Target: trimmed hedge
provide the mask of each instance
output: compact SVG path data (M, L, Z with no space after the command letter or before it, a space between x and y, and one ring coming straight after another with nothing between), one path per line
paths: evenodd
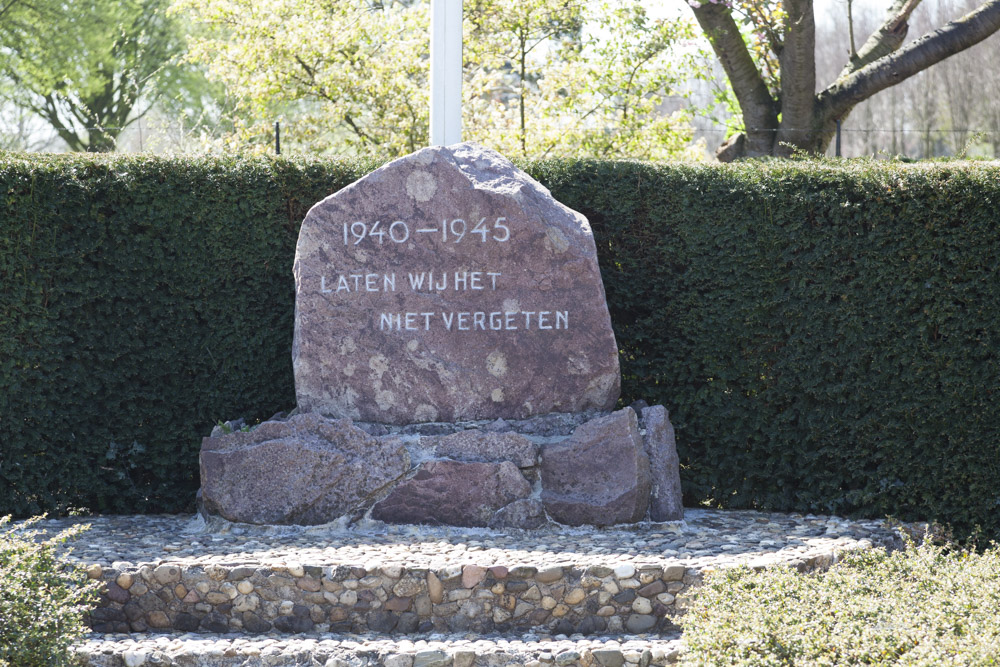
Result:
M0 511L23 515L82 506L104 513L190 510L197 487L199 442L217 420L244 414L262 419L295 404L290 354L294 290L291 267L299 221L312 203L353 180L373 164L295 165L286 161L218 159L155 159L146 157L28 156L8 155L0 164L0 187L5 197L0 232Z
M1000 535L1000 415L995 396L1000 385L1000 167L983 164L937 164L768 162L719 167L590 161L545 161L522 165L562 202L586 215L593 225L613 322L622 353L624 403L639 398L667 405L678 434L686 501L725 506L938 519L965 533L977 526ZM293 301L291 266L298 224L311 204L369 171L375 163L254 158L45 157L10 155L0 158L0 186L5 194L0 242L0 509L22 515L81 505L101 512L189 510L196 487L198 442L216 421L242 415L258 420L295 403L290 360Z

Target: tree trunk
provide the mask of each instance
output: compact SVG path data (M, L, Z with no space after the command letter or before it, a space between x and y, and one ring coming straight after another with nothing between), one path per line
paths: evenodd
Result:
M778 103L772 96L744 43L738 27L728 9L721 5L707 2L693 9L697 20L707 36L729 79L741 108L746 130L746 136L736 141L739 145L738 149L732 151L733 158L746 156L755 157L773 154L778 126Z
M784 41L779 57L781 76L781 118L773 154L787 157L797 150L815 152L818 148L815 112L815 26L812 0L785 0L786 14L784 22Z
M116 137L106 131L98 129L93 129L88 131L88 139L86 151L95 153L102 152L113 152L116 147Z

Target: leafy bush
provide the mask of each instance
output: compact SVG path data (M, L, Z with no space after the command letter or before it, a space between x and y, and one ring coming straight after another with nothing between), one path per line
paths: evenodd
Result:
M80 534L87 526L75 526L47 539L38 540L38 532L29 529L36 520L29 520L20 526L11 527L9 516L0 518L0 667L55 667L72 664L69 646L87 631L84 620L87 609L96 602L98 583L89 581L86 573L56 554L56 545Z
M927 542L890 554L881 549L850 555L827 572L804 575L786 567L755 572L745 567L709 573L681 621L687 650L681 665L742 665L758 667L773 665L898 665L902 666L995 665L1000 651L1000 550L995 546L982 553L950 549Z

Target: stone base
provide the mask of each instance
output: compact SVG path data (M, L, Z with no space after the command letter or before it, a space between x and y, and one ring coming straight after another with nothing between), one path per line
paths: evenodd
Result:
M492 632L521 637L526 633L600 636L669 632L704 572L742 565L756 569L781 566L807 571L826 568L847 551L900 546L897 536L880 521L852 521L836 518L688 508L685 522L602 529L547 527L531 532L442 527L393 526L366 522L348 529L336 526L294 527L200 522L190 515L93 517L44 520L37 525L47 536L84 521L92 526L83 539L59 547L87 568L88 576L103 583L101 599L89 618L96 633L239 633L247 635L344 632L394 634Z
M90 621L95 633L157 632L242 633L371 632L405 634L436 632L518 632L535 629L557 634L650 633L674 630L673 617L682 606L678 599L702 575L681 565L558 567L468 565L432 568L393 564L388 566L358 565L323 566L309 562L274 565L248 563L238 566L181 564L142 565L102 571L106 587L100 607L91 612Z
M640 408L641 418L631 407L610 413L593 412L548 415L524 420L418 424L395 426L326 418L314 413L275 418L249 430L217 428L202 444L200 508L208 515L242 523L316 525L344 519L349 523L366 516L385 522L501 528L536 528L547 523L606 526L644 520L674 521L683 519L677 454L666 410L661 406Z

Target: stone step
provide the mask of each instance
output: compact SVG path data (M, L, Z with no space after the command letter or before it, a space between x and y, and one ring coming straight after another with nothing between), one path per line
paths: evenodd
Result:
M202 667L303 666L336 667L458 667L519 665L538 667L581 665L587 667L626 667L670 664L676 661L682 646L679 635L662 635L602 637L519 635L515 637L468 635L420 635L397 640L376 635L346 635L342 634L241 636L185 634L180 636L132 634L128 635L92 635L75 647L83 665L91 667L141 667L145 666Z
M834 517L690 509L683 523L645 524L619 529L571 529L563 527L525 531L495 531L449 527L393 526L371 522L355 526L276 527L205 523L194 516L126 516L49 520L40 527L54 531L74 521L93 525L72 547L71 558L88 565L90 575L106 584L100 604L90 615L95 632L308 633L376 632L398 636L432 632L520 633L607 635L672 632L687 597L706 570L744 564L757 568L786 564L804 570L826 567L846 551L892 543L896 537L881 521L850 521Z

